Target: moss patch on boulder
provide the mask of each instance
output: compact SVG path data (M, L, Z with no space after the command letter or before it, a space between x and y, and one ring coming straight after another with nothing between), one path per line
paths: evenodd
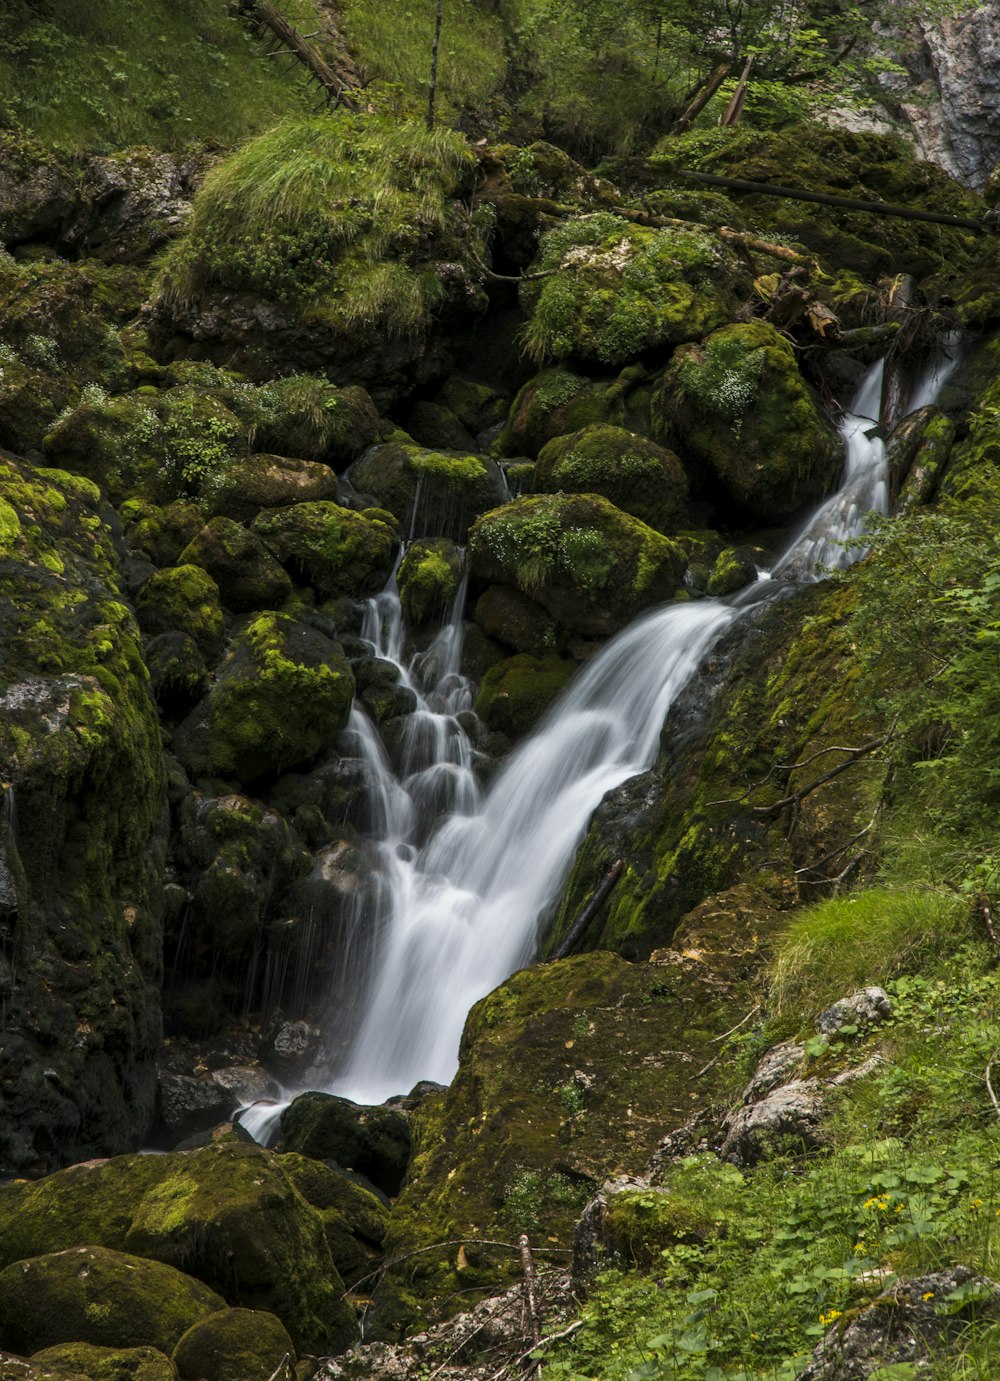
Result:
M170 1359L164 1352L152 1347L121 1348L105 1347L93 1344L74 1342L45 1348L33 1355L32 1360L35 1364L86 1376L91 1381L176 1381L176 1372Z
M799 371L792 346L776 329L764 322L727 326L711 334L702 344L682 346L674 355L653 397L654 418L660 439L676 445L724 488L733 504L757 518L776 523L823 496L836 482L842 463L842 445L832 425L825 419Z
M539 453L533 476L534 492L599 493L623 510L660 532L671 535L686 524L688 481L680 461L674 453L622 428L597 424L548 442Z
M461 551L448 538L418 540L409 547L400 565L397 577L401 603L408 620L415 626L443 620L454 601L462 578L463 558Z
M266 613L251 620L233 642L207 698L177 730L174 749L191 774L223 776L245 785L263 776L307 761L332 742L347 722L354 691L354 679L339 646L313 628L287 615Z
M7 1174L41 1171L99 1150L127 1150L149 1123L154 1085L153 1061L159 1038L160 916L158 905L166 805L160 736L134 618L122 600L119 568L109 519L94 485L78 476L34 467L0 453L0 648L0 743L5 803L0 831L6 909L18 944L0 957L0 985L5 995L5 1032L0 1064L0 1165Z
M485 456L434 451L407 444L393 442L374 449L351 468L351 480L356 490L373 496L379 505L389 510L401 523L408 536L446 536L458 542L464 542L468 527L478 515L502 502L507 493L498 465Z
M537 362L573 357L605 364L622 364L654 348L695 340L731 320L748 286L747 274L727 245L703 230L680 228L647 229L606 211L565 222L544 235L537 262L538 269L551 275L539 283L528 282L521 288L522 301L532 314L525 334L528 351Z
M206 507L212 515L219 514L239 522L249 523L263 510L318 500L337 500L340 490L336 475L328 465L279 455L255 454L229 465L206 497Z
M109 1347L152 1347L169 1354L183 1333L195 1322L225 1305L222 1298L200 1281L166 1264L98 1246L80 1246L19 1261L0 1272L0 1346L28 1354L56 1344L81 1341Z
M218 586L201 566L191 564L171 567L156 572L141 585L135 596L137 618L144 632L150 635L172 631L185 631L193 638L205 658L212 662L221 651L224 628Z
M347 1346L355 1335L353 1312L343 1299L343 1285L333 1265L319 1212L307 1203L282 1168L282 1158L229 1135L200 1150L156 1157L128 1156L78 1165L37 1182L7 1185L0 1196L2 1260L14 1261L91 1242L188 1271L217 1290L230 1305L268 1311L279 1316L301 1352L330 1352Z
M553 367L542 371L522 386L511 406L506 423L496 442L497 451L503 455L525 455L534 459L545 444L554 438L597 424L623 425L625 418L623 392L614 379L594 381L561 367Z
M472 572L477 577L510 585L533 598L564 628L589 636L608 636L623 626L645 607L672 598L686 565L680 546L623 512L598 494L546 495L523 497L482 516L469 533Z
M220 516L214 518L198 531L178 556L178 564L202 566L215 582L225 606L237 613L280 607L292 593L292 580L257 535L230 519Z
M315 501L263 512L254 522L253 530L276 559L299 580L313 586L321 597L345 595L373 594L383 586L390 572L397 538L394 524L373 512L357 513L332 502Z
M541 656L521 653L492 666L484 677L475 704L476 712L490 728L517 739L532 731L542 716L563 691L579 668L577 662L551 654Z
M275 1315L263 1311L243 1309L224 1309L189 1327L177 1344L172 1359L180 1381L201 1381L210 1377L214 1381L291 1381L294 1376L295 1349L286 1329Z
M487 588L477 602L475 610L475 621L486 634L518 652L541 654L555 651L557 643L556 627L553 620L538 603L520 591L506 586L494 585Z
M346 1098L315 1092L300 1095L281 1114L278 1148L323 1160L332 1160L363 1175L386 1194L396 1195L403 1179L410 1151L410 1132L408 1120L402 1113L386 1107L359 1105Z

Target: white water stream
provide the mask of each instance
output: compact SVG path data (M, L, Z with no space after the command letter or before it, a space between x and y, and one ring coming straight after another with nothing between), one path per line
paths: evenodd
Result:
M349 730L367 770L376 866L356 906L347 969L364 988L343 1064L328 1088L361 1103L377 1103L425 1078L448 1083L456 1070L461 1031L469 1008L534 955L540 922L556 903L593 812L607 792L653 765L665 716L712 646L754 599L748 590L728 601L707 599L662 607L642 617L610 641L508 760L481 800L472 771L473 751L458 715L471 706L471 690L459 671L463 588L449 622L427 653L407 664L395 582L368 607L364 633L377 655L397 664L403 683L418 693L418 710L410 717L398 772L394 772L373 726L360 708L353 711ZM867 512L887 510L885 448L875 432L883 368L871 368L840 427L847 453L842 487L806 523L769 574L784 580L810 580L860 558L861 549L842 544L861 535ZM915 391L910 410L933 399L954 361L936 364ZM243 1114L244 1125L263 1137L275 1108Z

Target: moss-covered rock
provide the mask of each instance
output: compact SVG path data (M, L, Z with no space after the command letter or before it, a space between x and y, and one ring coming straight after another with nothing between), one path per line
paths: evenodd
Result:
M441 403L421 401L414 405L407 422L408 433L421 446L434 450L463 452L467 453L475 449L475 437L449 408Z
M153 1060L159 1039L158 984L162 967L159 892L166 804L159 732L133 617L121 597L119 568L108 518L94 486L77 476L30 466L0 453L0 761L4 762L0 842L9 943L0 958L5 1017L0 1046L0 1165L7 1174L42 1172L69 1159L131 1147L149 1123L154 1086Z
M229 404L247 425L255 445L262 451L273 450L283 457L295 457L323 463L340 471L377 440L378 415L368 394L360 387L337 388L326 379L315 375L293 375L273 380L257 388L243 387L231 390ZM328 497L323 494L299 497Z
M478 515L502 502L506 492L501 472L495 462L484 456L431 451L420 447L394 442L376 448L363 457L351 470L351 480L357 490L371 495L403 524L404 531L411 536L446 536L463 543L468 527Z
M725 1234L727 1225L724 1216L712 1212L710 1206L702 1202L693 1202L667 1190L649 1189L613 1193L608 1195L601 1228L603 1247L624 1262L647 1269L654 1267L666 1251L679 1244L698 1245Z
M59 1343L86 1342L108 1347L127 1348L147 1346L168 1354L185 1331L200 1319L224 1306L224 1300L200 1281L166 1264L99 1246L80 1246L19 1261L0 1272L0 1345L28 1354Z
M300 1351L330 1352L347 1346L356 1334L353 1313L343 1298L343 1286L331 1260L321 1216L303 1198L282 1168L282 1158L229 1135L199 1150L155 1157L129 1156L78 1165L40 1181L5 1186L0 1194L0 1261L14 1261L90 1242L187 1271L212 1287L229 1305L269 1311L280 1318Z
M474 437L501 422L506 414L507 403L502 394L490 385L452 373L442 388L438 400L451 411Z
M349 1288L362 1279L367 1280L382 1258L382 1246L388 1226L389 1210L377 1195L361 1185L352 1175L314 1158L287 1152L282 1155L282 1168L308 1203L320 1212L332 1258L339 1274Z
M374 512L356 513L334 502L316 501L263 512L254 522L253 529L276 559L298 579L313 586L322 597L376 593L384 584L390 572L397 540L396 525Z
M39 1366L51 1367L86 1376L91 1381L176 1381L177 1373L169 1357L159 1349L150 1347L122 1348L103 1347L90 1343L70 1342L43 1349L33 1355L32 1361Z
M486 225L471 220L460 198L469 187L474 164L464 136L442 128L425 131L421 122L374 112L352 113L340 108L332 118L287 119L216 165L198 192L188 233L173 244L164 263L157 306L157 334L176 348L185 336L198 343L196 349L260 379L304 369L342 384L363 384L380 404L408 391L413 381L441 375L443 359L433 330L441 316L470 316L486 306L474 262L485 250Z
M258 536L229 518L218 516L200 529L178 555L178 564L202 566L215 582L225 606L237 613L280 607L292 593L292 581Z
M578 669L578 663L551 653L543 656L521 653L492 666L484 676L475 705L476 712L490 728L517 739L532 731L539 720L566 687Z
M486 1248L433 1249L432 1243L477 1237L516 1241L518 1232L555 1246L568 1246L580 1208L605 1177L640 1171L663 1136L689 1118L694 1098L711 1097L712 1077L697 1079L712 1038L727 1029L735 995L713 983L710 970L666 956L663 964L633 966L608 953L596 953L520 971L471 1010L463 1036L459 1071L449 1090L426 1099L414 1115L414 1156L404 1191L391 1214L386 1258L422 1247L404 1271L389 1269L379 1295L378 1326L386 1336L429 1304L454 1309L445 1299L452 1291L494 1282L517 1265Z
M163 508L139 497L123 502L117 510L128 544L133 551L146 557L156 566L161 567L177 565L179 554L204 526L204 514L196 504L185 500L177 500Z
M522 387L513 402L504 427L495 444L501 454L536 457L543 446L552 439L597 424L621 426L625 419L624 393L616 380L593 381L561 367L553 367L542 371Z
M278 1148L323 1160L332 1160L365 1176L378 1188L390 1195L398 1193L407 1165L410 1148L410 1133L408 1119L398 1111L384 1107L359 1105L345 1098L314 1092L300 1095L281 1114Z
M520 591L506 586L493 585L487 588L476 604L475 621L486 634L518 652L541 654L555 651L557 642L556 627L553 620L538 603Z
M166 568L154 573L139 587L135 597L136 614L143 632L150 635L172 631L185 631L193 638L202 654L211 663L221 652L224 626L218 586L204 568L198 565L188 564Z
M599 493L623 510L660 532L670 535L686 524L688 481L680 461L674 453L623 428L597 424L549 442L540 450L533 477L534 492Z
M339 485L335 472L327 465L311 461L266 454L256 454L234 462L228 467L206 497L207 511L244 523L250 523L261 510L320 500L337 500L339 493Z
M147 386L129 393L110 397L99 388L85 390L76 409L59 419L43 439L45 455L54 463L94 480L115 503L137 495L163 504L180 496L209 492L223 480L228 466L248 450L248 431L218 391L190 384L160 390Z
M421 540L410 545L400 565L397 580L402 606L410 623L416 626L443 619L454 601L462 578L463 553L447 538Z
M266 775L307 761L331 743L346 724L354 691L354 679L339 646L311 627L285 614L262 614L251 620L233 642L207 698L180 726L175 736L176 754L194 776L215 775L246 784Z
M755 581L757 577L757 568L750 553L743 548L726 548L718 554L709 575L706 591L710 596L721 597L732 593Z
M178 1341L173 1353L173 1362L180 1381L263 1381L294 1381L295 1349L286 1329L275 1315L261 1311L244 1309L225 1309L191 1326Z
M898 495L896 511L902 513L930 500L935 492L947 465L957 432L955 420L931 406L918 410L896 428L887 444L891 491Z
M578 495L544 495L521 498L484 515L470 531L469 544L473 574L485 580L501 581L532 597L565 629L591 636L607 636L623 626L645 607L672 597L686 565L680 547L596 494Z
M715 479L738 508L766 521L779 521L824 495L836 483L842 463L842 446L833 426L824 418L800 373L791 344L766 322L726 326L710 335L703 344L680 347L666 370L653 398L654 416L660 438L676 445L700 467L701 492L710 492L705 479Z
M527 350L537 362L572 357L619 366L654 348L696 340L731 320L749 284L746 271L725 243L701 229L640 227L608 211L565 221L542 238L537 268L548 275L540 283L526 280L521 290L522 301L531 314L526 333Z

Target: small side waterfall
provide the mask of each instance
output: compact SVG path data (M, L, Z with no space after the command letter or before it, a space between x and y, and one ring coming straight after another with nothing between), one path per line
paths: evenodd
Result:
M394 773L376 732L362 710L354 710L350 726L357 752L366 764L377 867L357 906L349 962L353 985L361 985L344 1060L329 1088L365 1104L379 1102L423 1079L450 1080L456 1068L460 1036L469 1007L532 957L540 923L557 900L594 810L606 793L653 764L665 715L710 648L754 600L778 593L758 585L729 601L709 599L663 607L644 616L609 642L505 765L481 800L472 772L473 751L460 716L471 704L470 687L459 673L462 590L452 620L427 652L405 665L399 603L394 581L370 604L364 632L378 655L394 661L419 699ZM863 554L842 544L861 535L868 511L887 511L886 451L875 430L882 366L871 368L840 428L847 452L843 485L804 525L769 575L786 580L810 580ZM917 389L910 409L931 400L954 362L937 363Z

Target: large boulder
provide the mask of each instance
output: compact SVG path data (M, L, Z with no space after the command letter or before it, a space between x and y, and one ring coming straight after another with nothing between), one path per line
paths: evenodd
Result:
M218 586L202 566L191 564L165 568L155 572L138 588L135 597L136 614L143 632L150 636L171 631L185 632L193 639L208 662L213 662L221 652L224 626Z
M442 622L453 603L461 582L463 570L463 554L454 543L445 538L419 540L409 546L399 568L397 579L402 607L411 625L416 626L434 621Z
M224 1309L192 1325L177 1343L173 1353L173 1360L180 1381L263 1381L294 1381L295 1348L287 1331L277 1316L264 1311L241 1309Z
M615 379L594 381L559 366L546 369L523 385L512 404L504 427L496 442L501 454L536 457L546 442L592 425L623 425L625 417L623 390Z
M7 1263L88 1244L130 1254L190 1273L213 1288L230 1305L276 1313L301 1351L329 1352L346 1346L354 1336L355 1322L330 1254L321 1213L308 1204L284 1170L282 1159L252 1144L237 1141L231 1134L199 1150L152 1157L128 1156L78 1165L37 1182L7 1185L0 1191L0 1262Z
M238 460L228 467L206 498L207 509L214 515L219 514L238 522L249 523L263 510L318 500L337 500L340 490L336 474L329 466L312 461L260 453Z
M162 962L160 895L166 801L159 729L140 652L138 629L121 597L118 559L96 487L77 476L33 467L0 453L0 759L4 763L0 803L0 976L4 1018L0 1039L0 1174L39 1173L90 1154L130 1149L147 1128L151 1116L160 1025L158 988Z
M701 228L641 228L610 212L601 212L563 222L544 236L536 263L544 278L526 277L521 289L522 302L532 314L524 335L529 354L538 361L571 357L618 366L653 349L695 340L731 320L749 285L749 275L726 243Z
M198 531L178 555L178 564L202 566L216 583L224 605L237 613L280 607L292 593L291 579L258 536L227 517L217 516Z
M674 355L654 395L653 410L660 440L674 445L699 468L699 489L711 498L713 483L721 486L727 500L752 517L773 523L787 518L806 505L817 501L835 485L843 464L842 444L799 373L794 351L786 338L766 322L724 326L701 343L683 346Z
M170 1358L158 1349L146 1346L131 1348L104 1347L96 1344L73 1342L42 1349L33 1355L31 1363L40 1368L53 1367L61 1378L67 1373L85 1376L90 1381L176 1381L176 1372ZM0 1380L14 1381L13 1377L9 1378L0 1365Z
M713 1069L697 1077L718 1047L711 1041L733 1024L734 992L715 979L710 966L665 953L661 963L633 965L605 951L521 970L471 1010L463 1033L459 1071L449 1089L425 1098L413 1115L414 1152L406 1183L390 1217L385 1257L407 1259L403 1270L387 1267L376 1317L381 1336L392 1335L419 1310L433 1304L454 1310L445 1300L455 1291L497 1282L509 1268L489 1248L436 1246L458 1239L493 1238L512 1243L522 1231L534 1241L568 1246L579 1211L606 1177L641 1171L664 1135L688 1120L695 1100L712 1099Z
M539 656L528 653L520 653L493 666L485 673L475 704L475 711L489 727L516 739L532 731L541 717L567 686L578 669L577 662L550 653Z
M206 1285L170 1265L90 1244L20 1260L0 1272L0 1346L28 1354L60 1343L85 1342L118 1348L151 1347L168 1354L190 1326L225 1305L223 1299Z
M481 455L434 451L400 442L391 442L371 450L352 467L350 476L355 489L373 495L379 504L395 515L409 536L446 536L463 543L469 526L478 515L502 502L507 495L502 475L496 463Z
M410 1132L408 1120L403 1114L387 1107L359 1105L348 1099L318 1092L300 1094L280 1116L279 1149L338 1163L363 1175L385 1194L398 1194L406 1169L410 1150Z
M354 691L354 678L339 645L312 627L287 615L264 613L250 621L232 643L208 695L177 730L174 747L181 761L193 776L215 775L247 784L265 775L309 761L334 740L347 723Z
M469 534L472 573L481 579L509 585L536 600L563 628L589 636L608 636L627 624L645 607L671 599L677 589L686 563L680 546L626 514L598 494L528 496L491 511L478 520Z
M679 458L674 453L626 429L607 425L595 424L549 442L540 450L533 477L534 492L600 493L619 508L668 536L686 524L688 482Z
M265 511L254 522L253 529L274 557L297 579L313 586L321 597L374 594L383 586L390 572L397 541L395 526L387 514L356 513L334 502L316 501Z

